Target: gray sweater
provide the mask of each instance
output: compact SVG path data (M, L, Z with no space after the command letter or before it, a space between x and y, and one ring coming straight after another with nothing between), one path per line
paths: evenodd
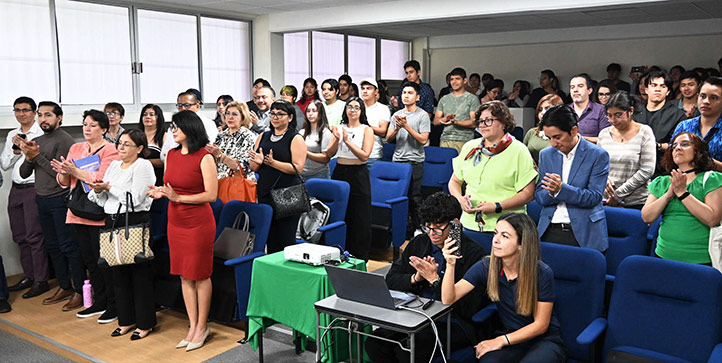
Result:
M40 136L33 140L40 146L40 153L30 162L26 159L19 169L20 174L22 178L27 178L35 170L35 189L38 196L45 197L53 197L67 193L69 189L61 188L56 179L57 174L52 168L50 162L52 160L67 156L70 148L75 142L71 136L65 130L57 129L51 133Z

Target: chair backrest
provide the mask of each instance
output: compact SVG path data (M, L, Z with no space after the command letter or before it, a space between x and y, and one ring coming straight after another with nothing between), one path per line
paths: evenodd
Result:
M622 260L631 255L648 255L647 238L648 225L641 219L641 211L635 209L631 209L612 207L604 207L608 229L609 248L606 252L607 268L607 274L611 275L615 275L618 267Z
M344 220L347 209L350 190L350 186L347 182L328 179L311 179L305 182L307 191L310 197L314 197L318 199L330 208L328 223Z
M722 342L722 274L712 267L645 256L630 256L623 261L619 267L610 302L604 354L613 348L621 346L631 347L637 350L658 353L693 362L706 362L717 343Z
M385 143L384 145L383 143L382 159L380 160L391 162L393 159L393 155L395 151L396 145L395 143Z
M398 197L407 196L412 173L412 169L411 165L404 163L397 163L381 161L377 161L370 169L370 178L372 198L372 202L386 203L387 200Z
M336 158L332 158L329 162L328 164L329 166L329 175L333 175L334 170L337 164L337 160Z
M650 246L649 256L654 256L655 254L654 252L656 248L657 239L659 232L659 230L663 217L660 215L649 227L647 234L648 243Z
M448 192L448 183L453 173L452 159L456 157L458 154L457 150L452 148L428 146L424 147L425 152L424 169L424 174L422 180L422 186L442 188L446 192Z
M524 135L524 130L522 127L518 126L517 126L511 131L511 135L515 137L515 139L519 141L523 141Z
M473 240L481 246L488 255L492 252L491 249L493 238L491 235L468 229L464 228L463 231L465 235Z
M603 255L597 250L562 245L550 243L541 243L542 260L551 267L554 273L555 301L554 308L560 321L562 337L569 353L570 358L583 361L592 361L591 347L587 345L581 345L576 342L576 337L596 318L602 317L604 305L606 263Z
M216 199L216 201L209 203L211 206L215 220L217 226L218 225L221 212L223 207L223 203L220 199Z
M267 204L245 202L232 200L228 202L222 209L217 229L216 239L226 227L232 226L239 213L246 212L249 217L249 231L255 235L255 242L253 252L264 252L273 215L273 209Z
M534 222L538 224L538 223L542 209L542 206L534 200L533 200L526 205L527 214L534 220Z
M158 240L166 238L167 234L168 216L168 198L161 198L153 201L149 212L151 219L151 232L154 240Z

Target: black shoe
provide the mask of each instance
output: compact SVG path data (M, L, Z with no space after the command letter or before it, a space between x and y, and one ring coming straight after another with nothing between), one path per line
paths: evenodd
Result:
M76 312L76 317L81 318L86 318L94 316L103 314L105 311L105 309L94 305L92 306L77 313Z
M0 313L6 313L11 311L12 310L11 306L7 300L5 299L0 299Z
M153 328L151 328L146 334L145 336L141 336L140 333L140 331L136 330L133 333L130 338L130 340L134 341L137 340L147 337L153 330Z
M45 293L46 292L50 290L47 281L42 281L44 282L38 282L34 283L32 287L24 294L21 297L25 299L35 297Z
M111 334L111 337L116 337L121 336L126 334L132 330L132 326L131 326L124 332L123 333L122 328L119 327L114 330Z
M116 320L117 320L117 313L114 308L109 308L103 312L98 319L98 323L101 324L105 324L110 323Z
M17 283L8 287L8 291L12 292L17 291L23 290L32 287L35 280L25 277Z

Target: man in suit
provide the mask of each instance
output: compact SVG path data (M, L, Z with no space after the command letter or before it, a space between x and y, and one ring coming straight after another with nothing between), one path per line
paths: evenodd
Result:
M609 171L609 155L605 150L587 141L578 134L577 116L573 110L563 104L551 108L545 113L540 123L546 136L550 138L552 147L541 150L539 158L539 173L542 177L536 187L535 199L543 207L537 227L542 241L595 249L604 252L608 246L607 226L602 203L602 198Z

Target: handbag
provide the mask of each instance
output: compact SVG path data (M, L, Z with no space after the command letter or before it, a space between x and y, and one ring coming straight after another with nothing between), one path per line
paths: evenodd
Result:
M154 255L150 245L151 228L149 222L145 222L140 224L129 225L129 210L128 205L135 212L130 192L126 192L125 226L121 226L116 228L116 224L121 217L121 210L122 204L118 206L118 210L115 216L111 228L100 230L100 257L98 261L98 266L105 267L142 263L153 259Z
M310 211L310 201L305 186L305 181L298 171L294 164L291 162L297 177L302 182L299 184L283 188L275 189L274 188L282 175L278 177L271 188L271 201L274 212L274 217L278 219L301 214Z
M238 164L239 170L238 172L231 170L229 175L218 180L218 198L225 204L232 200L237 200L256 203L257 201L256 182L249 180L239 162Z
M248 255L252 252L254 248L255 236L249 232L249 215L245 212L240 212L231 227L225 227L214 243L214 257L216 257L227 260ZM241 218L244 217L244 223L241 227Z
M94 202L90 201L87 196L87 192L81 180L77 180L75 186L68 195L67 200L67 206L75 216L86 219L96 221L100 221L105 219L105 214L104 209ZM88 157L80 160L76 161L76 166L84 170L91 169L95 169L90 164L97 166L100 164L100 159L96 154L105 147L101 147ZM88 166L81 165L83 160L86 160Z
M719 223L715 226L710 228L709 244L708 248L711 261L713 267L718 270L722 272L722 227ZM703 188L710 174L708 170L705 174L703 178Z

